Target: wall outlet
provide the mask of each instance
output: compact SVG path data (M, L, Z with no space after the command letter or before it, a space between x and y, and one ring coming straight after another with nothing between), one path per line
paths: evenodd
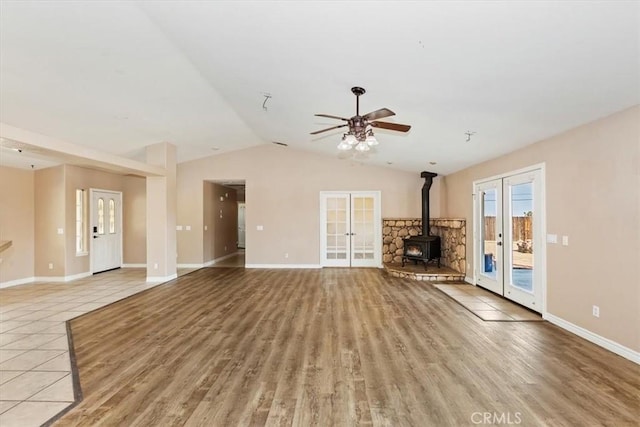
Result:
M190 225L186 225L185 228L186 231L190 231L191 230L191 226Z
M183 227L181 225L177 225L176 228L177 231L182 231Z
M59 235L63 235L64 233L63 228L57 228L57 234Z
M48 267L51 271L54 267L53 263L49 263L48 266Z
M154 269L158 269L158 263L154 263Z
M592 312L593 316L599 318L599 306L593 305L592 310Z
M284 258L288 258L289 256L288 252L287 254L286 252L284 255Z
M547 234L547 243L557 244L557 235L555 234Z
M569 237L567 236L562 236L562 245L567 246L569 245Z
M204 230L207 231L208 230L208 226L206 225L204 225Z
M224 246L224 250L227 251L227 246Z

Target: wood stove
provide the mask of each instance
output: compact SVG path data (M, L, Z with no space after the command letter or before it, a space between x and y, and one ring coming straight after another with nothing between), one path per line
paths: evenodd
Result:
M413 236L409 237L404 240L404 248L402 260L402 266L404 267L406 261L412 260L416 265L418 261L423 261L426 271L427 265L430 261L436 261L438 268L440 267L441 247L441 241L439 236L430 235L429 226L430 213L429 192L433 179L438 174L431 172L423 171L420 176L425 179L422 189L422 234L418 236Z

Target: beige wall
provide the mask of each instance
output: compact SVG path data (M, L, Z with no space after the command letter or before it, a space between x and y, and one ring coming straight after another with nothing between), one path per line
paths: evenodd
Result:
M64 277L88 272L90 268L89 255L76 255L75 240L75 189L88 190L93 188L123 192L123 247L124 263L145 263L146 224L145 219L145 178L130 177L68 165L62 165L33 172L1 167L0 172L3 207L0 216L0 240L4 240L3 234L15 241L12 248L0 254L5 260L0 265L0 283L34 277ZM90 225L87 220L87 232L89 237ZM58 234L59 227L63 230L63 234ZM54 268L49 268L50 262Z
M191 224L193 233L178 233L179 250L178 263L204 263L203 244L203 181L245 180L246 186L246 263L251 264L319 264L319 192L334 190L379 190L382 194L382 217L420 217L420 190L423 182L418 173L401 172L389 168L368 166L330 156L326 156L269 145L260 146L183 163L178 165L178 224ZM436 178L432 190L432 217L440 217L440 178ZM263 225L264 231L256 231L256 225ZM284 253L289 253L289 259L284 259Z
M146 264L146 182L145 178L133 176L123 176L123 232L124 236L123 243L123 262L126 264Z
M36 171L34 184L35 192L35 230L34 234L35 246L35 276L40 277L52 276L61 277L65 275L65 236L57 232L60 227L63 233L67 232L65 218L65 203L64 166L58 166ZM49 268L49 263L53 264L53 269Z
M64 165L65 177L65 190L64 201L66 214L65 223L65 270L64 275L69 276L88 272L90 269L90 259L89 255L76 255L75 241L76 237L75 232L76 218L75 211L76 195L75 193L77 189L81 189L85 190L87 201L86 207L88 215L90 208L89 191L91 188L102 190L117 191L121 192L123 189L123 177L120 175L80 167L71 165ZM85 231L89 239L91 238L89 219L85 225ZM89 250L90 242L87 242L87 251Z
M569 246L547 243L547 312L636 351L640 351L640 212L640 107L634 107L551 138L498 158L445 177L447 200L445 211L448 216L465 218L472 224L472 181L544 162L546 166L546 197L547 233L569 236ZM592 305L600 306L600 319L592 316ZM467 233L467 248L472 248L472 233L470 228ZM473 267L472 250L468 250L468 261ZM472 268L467 268L467 276L473 276Z
M0 167L0 241L11 240L13 246L0 253L0 283L33 277L35 257L34 250L34 172L30 170L24 170L6 167Z

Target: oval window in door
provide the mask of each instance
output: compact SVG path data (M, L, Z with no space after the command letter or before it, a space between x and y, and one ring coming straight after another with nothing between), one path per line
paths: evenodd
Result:
M104 199L99 197L97 205L98 215L98 234L102 235L105 234L104 219Z

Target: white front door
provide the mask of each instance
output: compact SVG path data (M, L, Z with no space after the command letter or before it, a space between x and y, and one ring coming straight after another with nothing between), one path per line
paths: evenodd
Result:
M477 284L514 301L535 311L542 312L544 275L543 262L543 245L544 233L542 209L543 203L542 173L539 168L533 170L475 184L474 193L477 213L474 222L476 253L475 267Z
M121 267L122 261L122 193L102 190L97 190L91 189L90 235L91 269L93 273L96 273L112 269Z
M321 265L337 267L379 267L381 263L381 223L380 192L321 192L320 197L321 212L320 217Z
M238 249L245 249L245 211L246 207L244 202L239 202L238 205Z

